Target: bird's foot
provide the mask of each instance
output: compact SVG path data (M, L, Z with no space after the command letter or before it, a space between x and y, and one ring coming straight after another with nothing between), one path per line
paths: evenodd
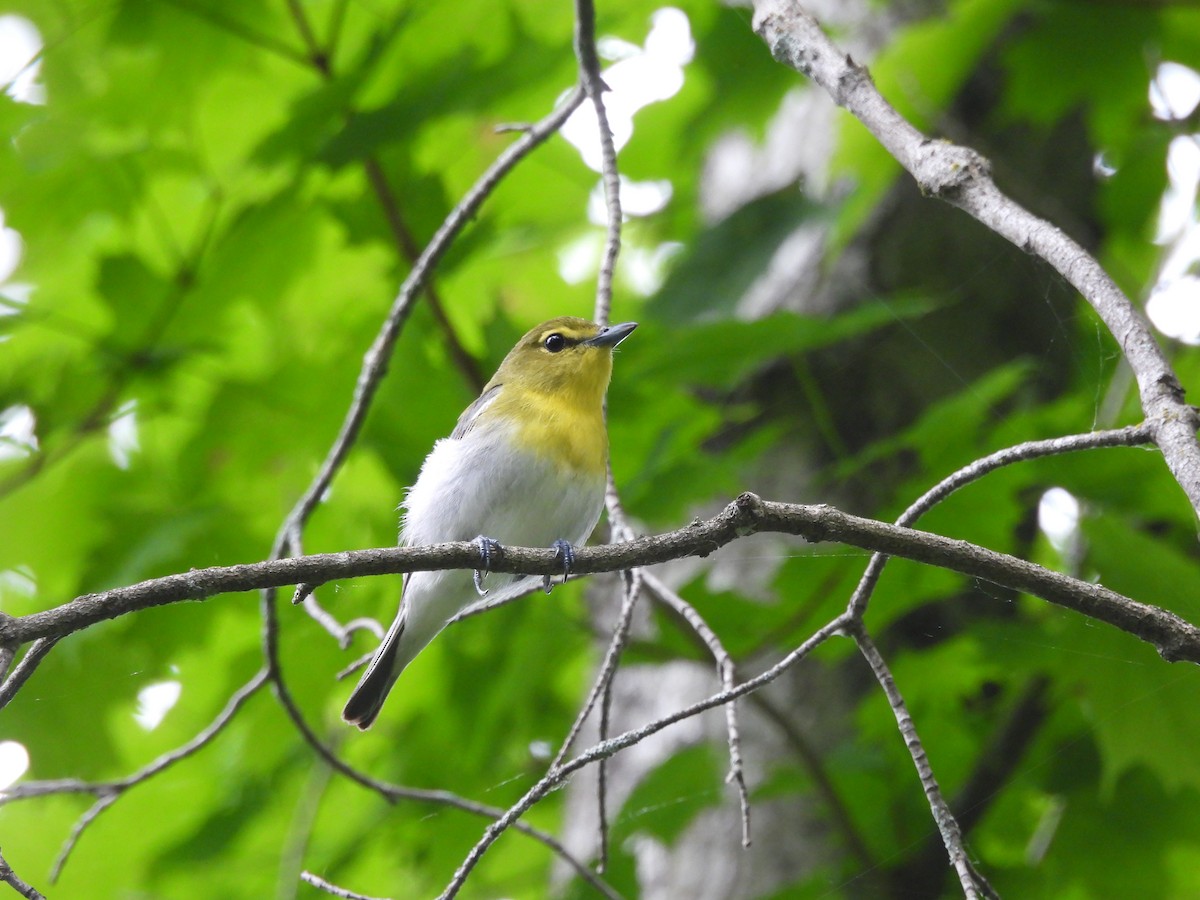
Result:
M563 565L562 583L565 583L574 563L575 553L573 546L567 541L563 539L557 539L552 546L556 551L557 557L562 559ZM548 595L551 591L553 584L552 575L546 574L543 580L543 588Z
M479 547L481 566L474 571L473 578L474 587L480 597L486 596L488 592L482 585L483 577L489 572L492 558L502 552L501 545L495 540L480 534L475 540Z

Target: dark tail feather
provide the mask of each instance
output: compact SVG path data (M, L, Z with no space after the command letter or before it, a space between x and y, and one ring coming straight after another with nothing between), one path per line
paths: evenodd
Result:
M342 713L343 719L361 730L367 730L375 721L390 690L395 681L394 664L400 637L403 632L403 621L391 630L352 693Z

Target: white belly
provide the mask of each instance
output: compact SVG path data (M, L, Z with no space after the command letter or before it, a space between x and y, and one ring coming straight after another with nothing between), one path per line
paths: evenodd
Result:
M405 515L400 538L401 545L421 545L451 541L468 541L482 535L509 546L548 547L560 538L578 546L585 542L598 521L603 507L604 477L567 472L536 455L517 451L492 428L482 433L477 428L459 440L443 439L435 445L404 502ZM439 627L457 612L478 600L469 571L413 573L405 590L411 619L408 626L419 633ZM526 590L537 576L490 575L485 583L489 599L503 599Z

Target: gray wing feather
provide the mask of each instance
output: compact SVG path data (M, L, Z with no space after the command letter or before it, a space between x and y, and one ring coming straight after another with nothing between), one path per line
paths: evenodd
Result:
M461 414L455 427L450 437L453 440L461 439L469 432L476 422L478 417L498 396L503 384L498 383L489 387Z

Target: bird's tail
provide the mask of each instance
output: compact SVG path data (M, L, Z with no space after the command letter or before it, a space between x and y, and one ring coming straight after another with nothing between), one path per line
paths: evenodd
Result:
M405 629L407 618L407 605L405 605L393 623L347 702L342 714L344 720L362 730L368 729L376 719L388 694L403 668L403 664L398 665L397 655L401 637Z

